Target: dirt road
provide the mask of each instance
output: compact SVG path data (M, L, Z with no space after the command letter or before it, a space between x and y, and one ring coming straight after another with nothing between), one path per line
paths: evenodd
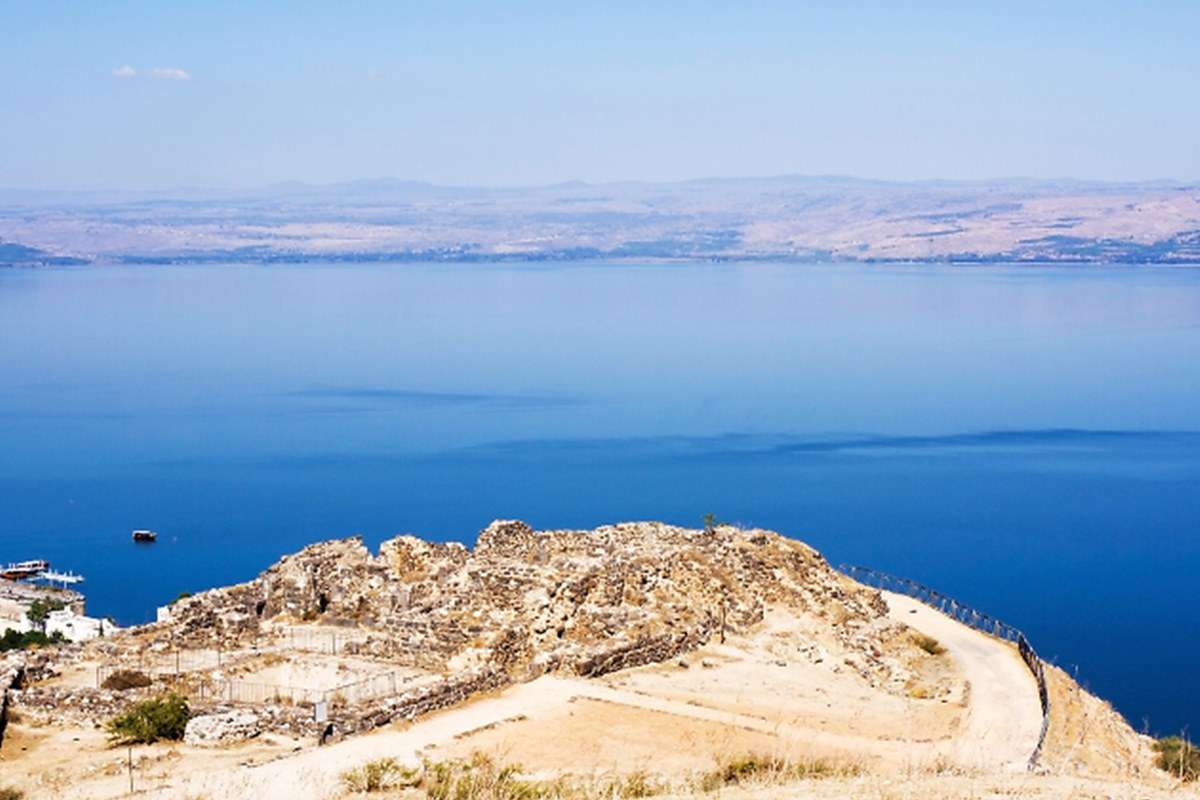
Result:
M884 591L892 618L938 640L963 670L970 685L970 692L966 724L962 734L951 744L953 757L960 763L985 768L1024 771L1038 740L1042 718L1036 683L1014 647L970 628L911 598Z

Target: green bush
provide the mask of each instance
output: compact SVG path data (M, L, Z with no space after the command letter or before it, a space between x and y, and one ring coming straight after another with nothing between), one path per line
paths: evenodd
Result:
M57 631L49 635L39 631L19 632L9 628L0 639L0 652L21 649L27 649L50 645L56 645L66 641L62 634Z
M108 721L106 728L112 741L123 744L136 743L150 743L161 740L179 740L183 738L185 728L190 717L190 711L185 698L175 692L137 703L121 714Z
M1153 746L1157 754L1156 761L1157 766L1174 776L1185 781L1194 781L1200 778L1200 750L1197 746L1186 739L1179 737L1166 737L1155 742Z

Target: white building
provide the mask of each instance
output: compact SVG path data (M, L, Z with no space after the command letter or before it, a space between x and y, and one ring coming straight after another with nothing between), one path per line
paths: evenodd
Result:
M60 609L49 613L47 619L45 633L51 635L56 632L60 633L67 640L76 642L89 640L110 635L119 630L118 626L107 620L79 615L69 609Z

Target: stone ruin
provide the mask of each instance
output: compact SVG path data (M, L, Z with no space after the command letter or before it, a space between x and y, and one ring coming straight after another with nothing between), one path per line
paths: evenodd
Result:
M437 681L352 706L329 709L328 718L317 723L311 708L257 708L258 723L225 727L271 729L298 735L344 735L457 704L474 694L553 672L589 677L644 664L665 662L727 633L747 630L762 620L768 606L784 607L799 615L826 620L863 677L879 686L891 676L892 665L881 657L879 642L889 628L881 596L838 574L812 547L772 532L721 526L703 531L655 523L626 523L589 530L536 531L520 521L495 521L480 533L475 548L402 536L384 542L374 556L357 537L314 544L284 558L248 583L211 590L175 603L167 619L96 644L94 651L115 660L132 648L232 648L268 637L274 625L315 623L356 631L343 651L439 674ZM10 693L26 709L79 710L81 699L34 688ZM94 688L81 707L110 711L114 693ZM233 708L214 702L205 714L224 714Z

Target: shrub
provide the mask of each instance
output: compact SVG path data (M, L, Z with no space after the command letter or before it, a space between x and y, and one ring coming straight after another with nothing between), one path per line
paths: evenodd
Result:
M382 758L365 763L360 767L343 772L340 779L348 791L359 793L369 793L411 786L415 785L418 774L416 770L405 768L392 758Z
M498 766L490 757L477 753L468 761L447 761L425 764L420 786L429 800L547 800L571 796L570 787L564 782L539 782L522 779L519 775L520 767L516 765Z
M171 693L166 695L138 702L121 714L109 720L106 727L110 737L114 742L125 744L132 743L150 743L161 740L182 740L190 714L186 700L182 695Z
M24 792L12 787L0 787L0 800L21 800L25 797Z
M0 639L0 652L21 649L32 649L43 646L60 644L66 641L62 634L57 631L49 635L39 631L19 632L9 628Z
M663 793L669 788L657 782L646 772L640 770L631 773L623 778L610 794L614 795L625 800L635 800L651 797Z
M1200 749L1194 744L1182 737L1166 737L1155 742L1153 746L1157 754L1156 759L1157 766L1183 781L1192 781L1200 779Z
M914 633L913 638L914 643L929 655L937 656L946 652L945 648L941 645L936 638L920 633Z
M100 688L119 691L125 691L131 689L149 687L152 682L150 677L140 671L120 669L110 674L102 683Z

